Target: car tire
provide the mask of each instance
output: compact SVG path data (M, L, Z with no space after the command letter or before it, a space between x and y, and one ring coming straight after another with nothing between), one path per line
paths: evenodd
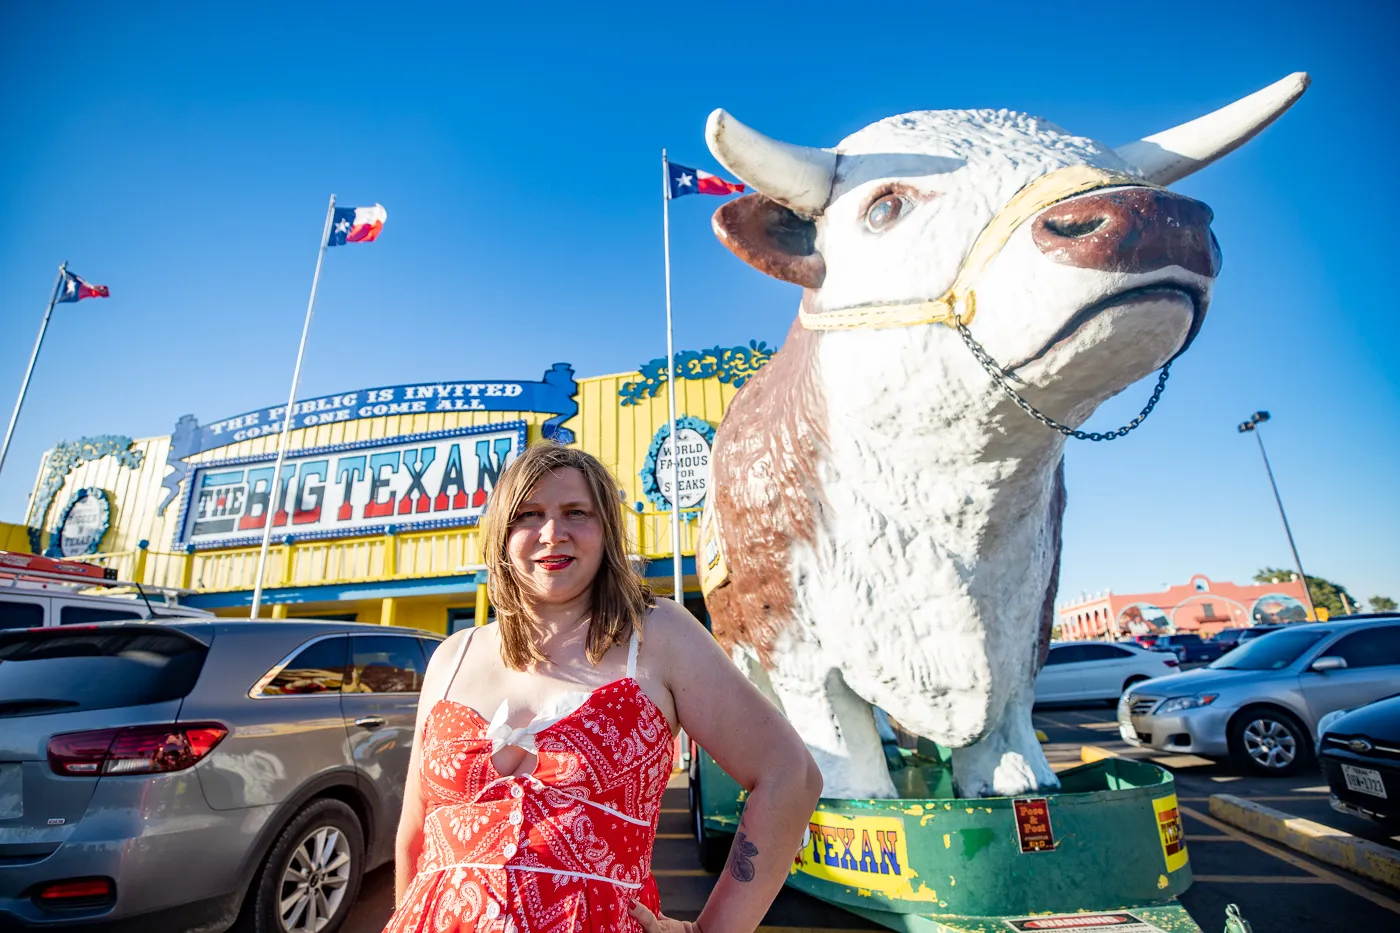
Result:
M333 799L319 799L300 811L279 835L273 844L255 880L251 896L250 925L253 933L334 933L342 926L358 899L365 862L364 834L358 816L346 803ZM282 901L298 889L291 876L297 867L317 880L314 886L285 917L280 908ZM322 915L329 913L329 921L318 928L308 921L307 907L314 902ZM322 857L317 850L330 853Z
M1133 686L1151 679L1144 675L1136 674L1127 678L1122 686L1119 698L1109 700L1110 705L1116 706L1121 699L1122 694L1128 692Z
M704 827L704 816L701 780L700 750L696 747L692 754L689 781L689 796L691 828L696 838L698 855L702 869L712 874L718 874L722 872L727 861L733 838L726 835L715 836L707 834Z
M1312 741L1306 728L1290 713L1271 707L1256 707L1243 711L1235 716L1228 727L1228 745L1233 758L1251 772L1264 776L1287 776L1299 773L1312 763Z

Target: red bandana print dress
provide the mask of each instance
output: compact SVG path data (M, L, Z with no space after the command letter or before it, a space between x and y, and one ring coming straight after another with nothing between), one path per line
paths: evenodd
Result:
M475 710L450 700L438 699L425 720L420 778L425 809L424 843L416 874L384 933L449 933L454 930L505 933L570 933L574 931L640 931L640 926L627 912L633 898L657 913L661 908L649 865L663 795L672 768L673 744L668 721L635 681L636 635L629 650L628 676L589 693L580 706L536 729L501 731L502 713L489 723ZM533 774L503 778L492 763L494 744L534 745L539 759Z

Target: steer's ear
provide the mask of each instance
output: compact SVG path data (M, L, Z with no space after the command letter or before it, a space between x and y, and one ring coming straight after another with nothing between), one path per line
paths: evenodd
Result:
M726 203L715 212L712 223L714 231L721 242L739 257L762 272L779 279L808 288L819 288L824 280L825 263L817 249L815 224L776 202L758 194L750 194Z

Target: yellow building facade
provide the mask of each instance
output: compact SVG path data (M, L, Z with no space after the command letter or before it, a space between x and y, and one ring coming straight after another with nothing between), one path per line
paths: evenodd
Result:
M498 473L527 445L549 440L587 449L608 464L617 476L636 558L658 593L672 590L670 510L679 505L687 601L699 599L694 554L713 434L736 391L772 354L761 342L743 346L677 353L677 444L670 438L665 359L652 360L634 372L575 379L569 364L556 364L539 380L450 380L352 390L297 402L280 482L272 477L285 406L270 406L208 423L184 414L169 436L133 439L120 434L84 438L52 448L42 460L23 528L1 526L8 548L96 562L115 569L118 579L179 591L179 602L227 616L248 616L265 522L273 521L272 543L263 577L263 616L337 618L449 632L486 616L489 596L477 522ZM678 450L679 488L671 488L672 450Z

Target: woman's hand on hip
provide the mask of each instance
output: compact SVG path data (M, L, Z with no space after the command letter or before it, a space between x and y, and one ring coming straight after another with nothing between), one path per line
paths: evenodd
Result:
M674 920L663 915L654 914L644 905L634 900L629 911L630 915L640 923L645 933L704 933L697 922Z

